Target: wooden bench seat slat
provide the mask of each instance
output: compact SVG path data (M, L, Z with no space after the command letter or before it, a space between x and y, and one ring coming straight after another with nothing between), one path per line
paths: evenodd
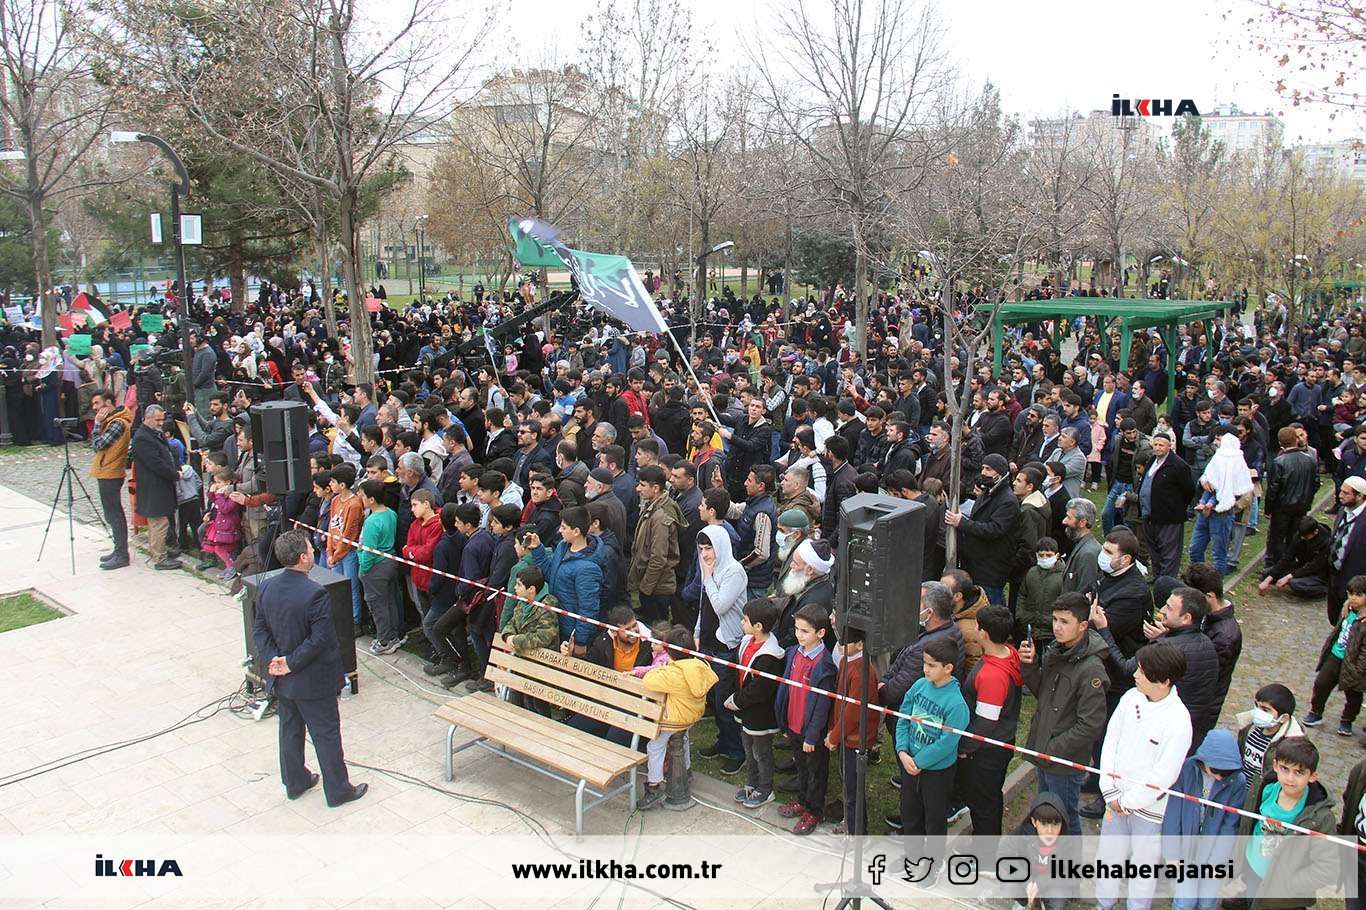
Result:
M516 675L530 677L547 684L618 708L629 714L637 714L657 722L662 716L663 708L660 702L626 693L602 683L574 675L547 664L527 659L511 653L494 651L490 657L490 663ZM621 674L616 674L621 678L628 678Z
M502 684L514 690L621 729L650 738L657 734L659 722L632 716L620 711L536 680L511 673L495 666L489 666L485 673L485 679L496 684Z
M601 682L621 690L662 703L664 696L660 693L647 689L639 678L622 674L609 667L604 667L583 658L564 655L557 650L536 649L518 657L558 668L576 676ZM515 655L505 636L500 633L494 636L493 649Z
M480 694L455 700L441 707L450 710L435 712L436 716L458 725L462 724L465 717L472 716L492 722L509 724L513 730L552 741L559 746L582 754L598 766L608 769L620 767L623 762L631 764L640 753L634 750L573 728L553 720L516 707L487 694Z
M438 706L432 714L449 725L446 738L446 780L454 780L454 754L476 744L524 758L528 767L546 775L576 783L575 830L581 837L584 810L614 794L629 789L634 799L640 767L648 760L642 752L622 746L487 693L475 693ZM541 649L517 655L502 633L493 636L493 649L483 678L502 687L504 692L514 691L647 739L658 736L667 696L647 689L639 678L555 650ZM596 789L600 798L591 804L584 804L585 783ZM456 735L462 729L479 737L457 746ZM630 780L614 790L610 786L625 774Z
M573 778L582 778L600 789L608 785L617 777L644 762L647 756L639 752L629 759L624 759L615 766L606 768L585 760L584 754L571 748L549 743L520 728L516 732L494 719L469 715L456 720L458 726L483 736L530 759L547 765Z

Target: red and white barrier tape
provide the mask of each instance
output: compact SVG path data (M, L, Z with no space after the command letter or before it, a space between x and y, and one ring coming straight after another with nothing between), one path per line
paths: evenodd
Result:
M863 702L855 698L795 681L701 652L668 644L669 650L685 652L690 656L716 664L847 703L865 710L891 716L919 725L928 726L972 740L1087 773L1102 774L1100 769L1054 756L1028 748L955 728L924 718L912 716L879 704ZM1366 846L1246 810L1142 781L1143 786L1159 793L1259 821L1270 821L1284 829L1323 839L1343 847L1366 853ZM473 580L464 578L400 556L371 548L341 535L291 519L294 525L343 542L355 548L445 577L501 596L507 592ZM551 612L600 627L610 631L618 627L600 620L537 601L528 601ZM646 633L637 637L653 643L658 641ZM1124 779L1119 775L1106 773L1107 778Z

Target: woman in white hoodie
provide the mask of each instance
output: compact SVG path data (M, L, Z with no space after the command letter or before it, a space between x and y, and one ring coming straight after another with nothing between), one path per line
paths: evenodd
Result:
M1204 562L1206 548L1212 541L1214 566L1222 576L1228 573L1227 553L1238 498L1254 489L1251 475L1243 456L1237 435L1230 428L1220 427L1216 451L1200 478L1202 493L1190 546L1190 559L1192 564Z
M1122 863L1131 858L1134 863L1158 864L1161 854L1161 826L1168 796L1152 787L1170 788L1179 776L1193 737L1190 717L1175 688L1175 681L1185 675L1186 656L1173 645L1159 641L1145 646L1136 653L1135 686L1121 697L1107 725L1100 758L1100 787L1106 805L1096 862ZM1149 910L1157 881L1148 877L1129 880L1128 901L1129 910ZM1108 910L1118 901L1120 886L1117 878L1101 878L1095 883L1098 906Z
M745 568L733 557L730 537L723 527L710 525L703 528L697 535L697 554L702 591L694 634L699 651L734 662L742 635L741 620L748 582ZM718 681L709 694L718 728L718 735L715 744L700 751L705 756L723 757L725 773L735 773L744 766L744 753L740 735L740 727L735 715L723 708L724 701L735 691L736 674L732 669L715 665Z

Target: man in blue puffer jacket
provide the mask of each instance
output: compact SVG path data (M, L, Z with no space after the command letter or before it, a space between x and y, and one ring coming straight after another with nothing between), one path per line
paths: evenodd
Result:
M561 540L551 553L542 545L538 536L532 535L526 541L531 548L534 564L545 573L550 590L563 610L592 619L598 619L601 611L602 570L594 555L598 540L589 536L590 521L587 509L582 507L563 509L560 516ZM560 635L562 640L570 643L573 656L584 656L597 627L586 619L578 620L562 614L560 618Z

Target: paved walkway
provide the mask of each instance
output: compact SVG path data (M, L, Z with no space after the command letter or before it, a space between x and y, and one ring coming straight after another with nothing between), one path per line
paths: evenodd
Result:
M562 859L554 845L586 857L721 863L730 871L711 881L643 883L696 907L816 906L814 883L839 878L839 842L774 836L739 817L699 805L684 813L638 813L627 822L624 798L587 813L587 838L575 843L571 789L475 749L458 756L456 782L445 784L441 762L445 729L429 715L439 693L422 692L398 670L424 683L413 657L362 658L361 693L342 702L343 734L353 778L372 787L365 800L330 811L317 790L288 803L278 781L275 721L254 722L226 710L165 735L7 785L21 771L84 750L161 730L239 688L244 636L239 605L219 588L187 572L152 572L140 556L129 569L102 573L95 565L108 540L92 526L76 525L77 572L71 575L64 534L36 561L37 527L47 520L48 506L0 486L0 593L31 588L71 612L65 618L0 635L0 691L5 691L5 735L0 744L0 906L213 906L587 907L595 899L634 906L660 906L660 897L605 881L515 881L510 862ZM108 859L176 859L183 878L96 877L96 854ZM729 805L727 789L701 780L696 791L705 801ZM890 882L883 893L908 899L917 892ZM357 762L412 776L404 780L354 766ZM7 483L20 473L1 463ZM421 782L447 788L458 797L435 791Z

